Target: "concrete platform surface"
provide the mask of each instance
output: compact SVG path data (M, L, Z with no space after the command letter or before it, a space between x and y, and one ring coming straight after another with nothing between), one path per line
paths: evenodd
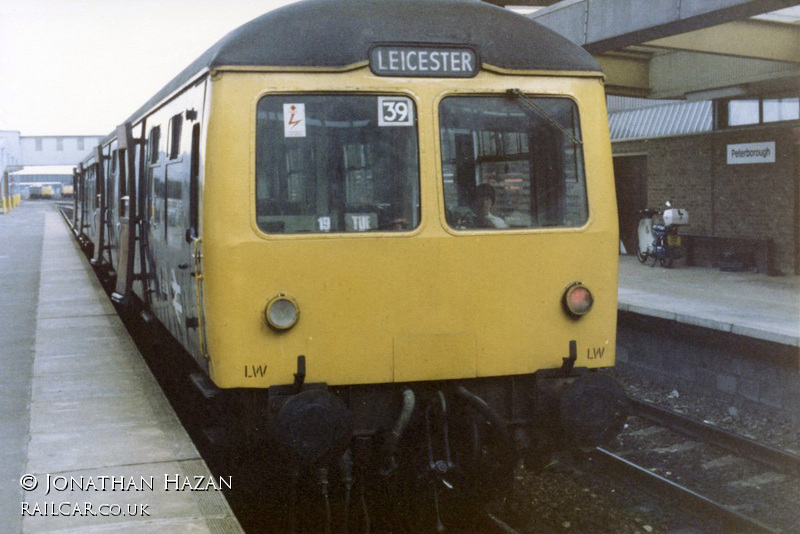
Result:
M43 232L38 286L29 280L16 288L6 282L0 306L0 317L5 323L10 316L1 310L28 302L25 312L36 331L18 344L17 364L32 369L27 376L2 374L2 388L12 387L28 401L26 408L17 407L16 415L23 421L5 443L17 449L4 456L2 507L2 532L45 533L94 533L117 532L158 533L225 533L242 531L221 490L236 483L228 477L213 477L120 321L60 215L53 207L30 201L0 220L1 228L18 215ZM11 273L2 267L25 264L16 251L5 246L12 242L0 228L1 280ZM35 286L39 287L35 300L23 294ZM27 388L20 383L29 380Z
M750 272L727 272L705 267L688 267L679 263L675 268L667 269L658 266L652 267L639 263L635 256L620 256L619 310L666 319L792 346L800 347L800 276L771 276Z

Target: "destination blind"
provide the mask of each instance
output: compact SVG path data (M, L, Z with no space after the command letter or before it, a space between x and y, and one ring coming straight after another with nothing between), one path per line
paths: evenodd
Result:
M373 73L380 76L439 77L474 77L478 72L478 58L474 49L463 47L426 47L381 45L373 47L370 53L370 66Z

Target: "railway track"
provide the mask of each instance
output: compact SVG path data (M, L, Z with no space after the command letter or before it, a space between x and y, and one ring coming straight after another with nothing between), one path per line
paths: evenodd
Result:
M673 505L719 528L719 532L760 533L788 533L800 531L800 512L796 504L800 501L800 457L641 401L631 399L632 413L627 430L607 448L597 450L593 455L593 463L608 472L670 501Z

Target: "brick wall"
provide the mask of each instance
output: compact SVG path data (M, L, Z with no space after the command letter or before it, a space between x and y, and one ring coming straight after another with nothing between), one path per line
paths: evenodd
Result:
M798 347L780 344L626 312L620 312L617 345L617 369L622 372L645 378L663 386L725 400L739 408L750 408L767 411L800 427L800 374L798 370Z
M730 237L744 237L773 240L773 266L787 275L799 272L796 257L798 186L800 172L793 128L789 126L779 127L772 125L768 127L757 127L678 137L615 142L613 146L614 155L647 154L647 195L649 207L662 208L666 200L671 200L673 206L688 209L690 216L690 225L685 228L685 233ZM731 165L727 164L727 145L732 144L775 141L775 163Z

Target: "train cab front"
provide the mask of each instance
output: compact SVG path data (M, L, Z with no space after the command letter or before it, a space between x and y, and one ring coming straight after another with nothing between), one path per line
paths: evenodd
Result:
M586 449L610 439L625 420L624 391L602 370L614 364L616 343L618 224L602 77L599 72L561 73L534 68L515 71L486 64L489 49L462 42L434 45L390 40L369 45L369 56L339 69L218 69L211 80L204 190L202 262L203 334L207 342L210 376L219 387L248 393L265 391L258 425L292 488L305 483L326 499L335 492L347 502L364 489L426 498L440 522L440 503L462 499L481 503L508 484L524 448L536 462L558 448Z
M289 73L281 77L284 88L256 90L264 83L255 74L222 75L211 93L229 97L242 91L256 103L250 115L227 117L225 149L210 147L210 158L253 163L253 177L212 184L213 163L207 167L202 291L207 304L204 320L212 377L220 387L268 391L266 433L285 459L286 477L321 488L352 481L406 474L399 491L419 495L421 483L436 504L458 495L478 502L508 483L522 447L539 463L556 447L591 447L613 436L624 416L622 390L600 370L615 363L617 242L613 179L600 128L593 126L603 109L601 84L587 80L513 80L525 90L511 91L507 77L483 73L459 90L438 82L408 86L394 78L376 78L367 69L325 77L322 91L297 91L306 77ZM255 135L252 145L246 137L252 115ZM241 199L250 197L252 210L240 210ZM353 92L366 78L373 85Z

